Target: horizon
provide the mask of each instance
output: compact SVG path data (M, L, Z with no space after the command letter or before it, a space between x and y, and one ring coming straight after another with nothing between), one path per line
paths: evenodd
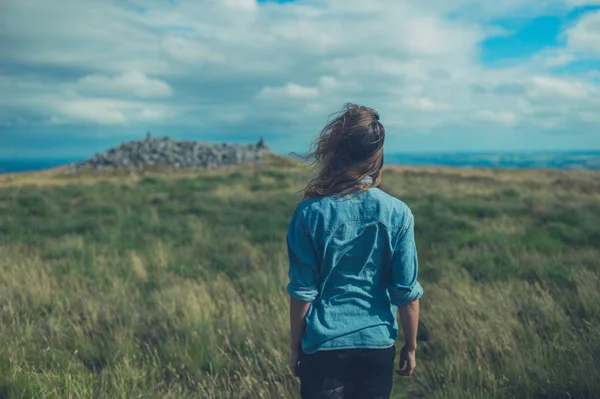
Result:
M397 156L421 156L425 157L434 156L478 156L476 155L489 156L520 155L536 155L540 156L547 155L558 155L565 154L575 155L579 154L584 155L598 155L600 158L600 149L576 149L574 150L525 150L503 151L460 151L462 150L439 152L441 151L384 151L384 156L390 157ZM110 147L102 151L98 151L82 156L66 156L28 157L10 156L4 157L0 156L0 163L17 162L41 162L54 161L77 162L83 161L93 156L97 153L103 153L114 147ZM303 152L288 151L284 152L272 150L273 154L285 157L292 157L292 152L301 155L307 154ZM252 143L226 143L229 145L246 145ZM217 144L221 143L220 141L206 142L212 144Z
M384 152L386 166L394 166L399 165L415 167L486 168L513 169L561 169L565 170L580 169L593 171L600 169L600 150L579 150L539 151L490 152L475 151L433 152ZM28 158L0 158L0 174L8 173L31 172L42 171L72 164L78 164L86 162L95 156L87 156ZM285 153L271 151L275 155L287 158L294 159L294 153L289 151ZM223 143L231 146L240 145L246 146L252 143L225 143L217 141L208 144L217 145ZM162 136L153 139L169 138L174 141L178 140ZM294 152L302 157L306 152ZM119 145L108 150L118 149ZM138 140L133 142L142 143Z
M600 6L596 0L520 0L495 5L481 0L434 1L429 3L382 1L376 4L353 0L208 1L201 5L190 0L126 0L100 3L91 0L41 1L5 0L0 18L4 51L0 55L0 159L35 159L87 157L124 142L143 138L135 132L177 132L176 138L213 142L252 142L262 136L276 152L304 151L332 114L348 101L376 108L386 129L388 153L427 154L466 153L549 153L600 150Z

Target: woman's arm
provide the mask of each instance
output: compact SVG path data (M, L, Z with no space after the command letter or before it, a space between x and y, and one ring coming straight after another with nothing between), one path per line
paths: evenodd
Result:
M423 288L417 280L418 274L418 259L414 231L414 218L411 213L406 227L397 240L392 258L391 273L391 283L389 288L392 303L400 308L404 307L418 299L423 295Z
M289 227L287 235L287 241L289 260L289 276L290 280L287 289L290 296L290 326L291 338L290 342L291 350L290 368L293 375L297 376L299 359L302 352L300 344L306 325L306 315L312 302L318 296L318 261L311 237L299 214L295 212Z
M405 342L405 347L410 351L415 351L417 346L417 333L419 317L419 299L417 299L410 303L405 306L399 308L401 323L404 332Z
M306 302L301 302L293 298L290 298L290 323L291 337L290 348L292 351L296 350L300 350L300 345L301 339L305 329L305 318L311 304L312 303Z
M409 221L404 231L398 239L392 259L392 283L390 287L391 300L399 309L401 322L405 338L405 344L400 353L398 374L405 376L410 376L416 365L415 353L417 345L417 332L419 317L419 299L423 294L423 289L417 280L418 274L418 260L414 232L414 218L411 212Z
M417 331L419 318L419 299L416 299L408 304L399 308L401 322L405 338L405 344L400 351L399 366L397 373L400 375L408 377L412 374L416 366Z
M301 341L305 328L306 323L305 320L306 316L311 304L310 302L302 302L290 297L290 328L291 332L290 353L290 369L293 376L298 376L298 368L301 352L302 354L301 345Z

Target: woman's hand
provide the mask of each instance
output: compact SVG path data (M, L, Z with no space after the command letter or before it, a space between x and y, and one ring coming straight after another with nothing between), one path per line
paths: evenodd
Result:
M298 378L298 368L300 357L301 352L300 349L292 349L291 351L290 360L290 364L289 366L293 376Z
M311 305L311 302L302 302L290 297L290 321L291 337L290 346L291 352L290 365L290 369L293 375L296 377L298 376L298 365L301 352L302 354L301 345L301 340L305 330L306 320L305 321L306 315Z
M405 343L400 352L399 365L398 374L407 377L411 375L416 365L415 351L417 346L417 336L419 316L420 307L418 298L410 303L402 307L399 307L400 316L405 338Z
M399 363L399 367L396 374L407 377L411 375L414 370L416 366L416 356L415 349L404 345L400 352Z

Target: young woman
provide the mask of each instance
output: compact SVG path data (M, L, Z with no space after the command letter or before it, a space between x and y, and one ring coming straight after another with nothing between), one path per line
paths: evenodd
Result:
M302 398L388 398L392 389L398 327L396 312L398 308L406 342L400 351L398 374L409 377L415 368L416 337L419 314L419 300L424 291L417 281L418 262L414 236L414 218L407 205L377 188L381 180L385 131L376 110L348 103L325 127L313 144L313 151L306 157L313 160L318 172L305 190L304 199L297 207L292 217L287 234L290 282L287 288L290 298L291 356L290 368L293 374L300 378Z

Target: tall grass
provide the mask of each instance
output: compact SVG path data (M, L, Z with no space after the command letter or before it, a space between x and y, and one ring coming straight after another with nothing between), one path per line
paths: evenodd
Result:
M288 338L286 282L287 270L284 234L307 173L293 164L268 164L251 168L190 173L71 178L46 176L44 183L33 176L14 177L0 189L0 398L277 398L298 396L298 382L287 372ZM382 189L405 200L415 213L422 282L425 288L419 332L418 366L413 378L396 380L395 398L594 398L600 391L600 202L595 175L558 172L469 171L413 169L387 169Z

